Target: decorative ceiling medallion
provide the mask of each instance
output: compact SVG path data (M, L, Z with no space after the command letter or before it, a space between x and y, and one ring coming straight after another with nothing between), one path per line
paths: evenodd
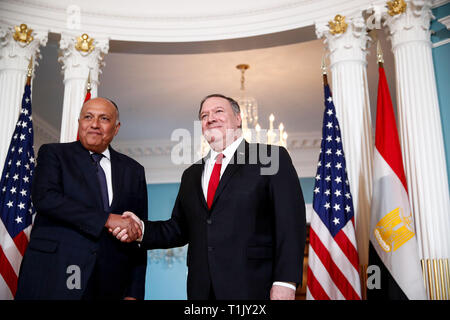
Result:
M398 15L405 12L406 10L407 5L404 0L392 0L394 1L389 1L387 2L388 12L389 15L392 16Z
M345 21L345 16L342 16L338 14L338 15L335 16L334 21L329 21L328 25L330 30L330 33L334 35L337 34L342 34L346 32L348 25Z
M93 51L95 47L93 44L94 39L89 37L88 34L85 33L80 37L77 38L77 43L75 46L76 50L77 50L82 53L89 53Z
M13 39L17 42L27 45L28 44L34 40L33 36L31 36L32 31L34 30L27 28L29 27L25 24L21 24L20 26L21 27L17 26L14 27L15 31L13 35Z

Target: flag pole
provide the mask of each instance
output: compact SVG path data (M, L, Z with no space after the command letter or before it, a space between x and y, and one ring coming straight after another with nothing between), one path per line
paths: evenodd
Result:
M377 42L377 60L379 67L384 68L383 66L384 62L383 53L381 47L379 39Z
M84 103L87 101L91 99L91 80L90 69L89 69L87 81L86 88L86 93L84 101Z
M321 66L323 78L323 83L326 87L328 85L327 72L326 68L327 70L325 59L325 52L322 57L322 62Z
M27 78L26 85L31 85L31 81L33 69L33 56L31 56L30 59L27 71Z
M91 88L91 81L90 70L89 68L87 83L87 92L89 92L90 94Z

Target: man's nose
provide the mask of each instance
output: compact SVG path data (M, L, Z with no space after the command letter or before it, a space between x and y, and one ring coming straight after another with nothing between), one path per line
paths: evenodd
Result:
M99 126L99 120L98 118L94 118L92 122L91 123L91 127L96 128L100 127Z
M208 115L207 118L208 123L211 123L216 121L216 117L215 117L214 113L212 113Z

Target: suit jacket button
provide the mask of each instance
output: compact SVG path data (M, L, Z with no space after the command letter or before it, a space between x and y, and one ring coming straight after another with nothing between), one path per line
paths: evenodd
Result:
M210 246L208 246L208 251L210 251L210 252L214 250L214 248Z
M212 224L212 220L211 219L207 219L206 221L208 225L211 225Z

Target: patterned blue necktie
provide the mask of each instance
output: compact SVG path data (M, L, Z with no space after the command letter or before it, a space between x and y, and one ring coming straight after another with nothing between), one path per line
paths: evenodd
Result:
M93 153L91 156L96 166L96 171L99 183L101 188L101 192L103 203L104 210L105 212L109 212L110 211L109 202L108 191L105 172L104 171L100 164L101 159L105 156L103 154Z

